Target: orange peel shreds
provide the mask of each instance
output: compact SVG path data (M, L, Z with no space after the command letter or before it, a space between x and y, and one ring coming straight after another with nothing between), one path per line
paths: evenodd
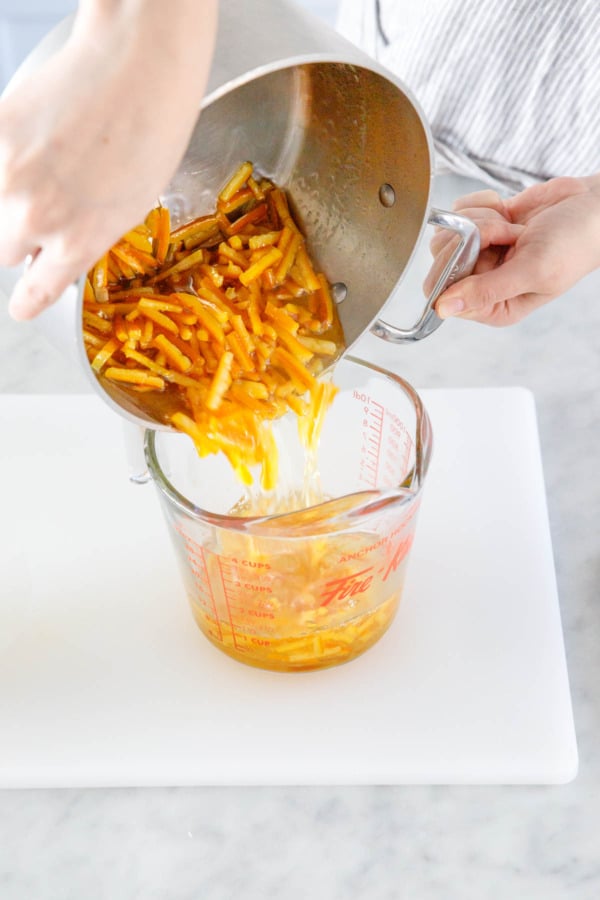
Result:
M231 331L226 338L226 342L238 363L244 372L253 372L256 368L253 360L237 333Z
M299 432L304 443L307 447L316 448L322 429L326 412L337 393L337 387L330 382L319 381L309 399L307 413L298 419Z
M154 270L158 267L157 261L154 257L135 248L127 245L124 241L121 241L109 251L119 260L119 264L124 263L132 269L136 274L145 274Z
M287 403L290 408L297 416L300 419L307 416L309 407L306 400L296 394L289 394L286 398Z
M231 316L231 321L232 327L238 336L244 348L249 355L254 351L254 343L248 331L241 315L234 315Z
M242 163L215 200L215 211L172 229L169 210L161 205L150 211L144 222L126 233L90 271L84 287L82 328L86 352L95 373L120 383L123 390L136 391L150 415L162 416L165 402L157 396L168 390L171 425L189 434L201 454L223 452L241 480L250 484L252 469L260 468L262 486L274 487L277 476L276 449L269 422L291 410L301 420L305 440L316 440L331 395L319 387L318 376L343 348L342 330L325 276L314 268L284 191L266 179L255 177L251 163Z
M282 225L287 226L293 231L299 230L291 215L288 202L284 193L281 189L277 188L269 193L269 198Z
M105 344L105 339L83 328L82 331L87 355L90 362L94 358L95 352Z
M241 189L248 179L253 173L254 165L250 162L245 160L238 168L227 182L218 195L218 201L221 203L227 203L236 192Z
M228 319L230 312L230 307L227 296L209 277L205 276L200 279L197 288L197 292L199 296L209 301L224 312Z
M83 300L85 304L94 303L95 299L94 291L89 276L85 279L84 283Z
M248 247L252 250L258 249L276 244L280 241L280 231L270 231L262 234L258 234L250 236L248 242Z
M235 386L243 390L246 395L254 399L267 400L269 396L269 392L267 386L262 382L247 380L238 381Z
M334 316L334 304L329 285L327 281L321 273L316 277L319 284L316 295L318 304L317 309L317 315L321 323L323 329L329 328L332 325Z
M254 262L240 275L239 279L242 284L246 286L251 282L255 280L275 263L281 259L281 251L276 247L271 247L261 258Z
M152 235L149 228L145 227L141 228L139 226L131 230L124 235L120 243L152 256L153 252Z
M206 403L208 410L214 410L218 409L228 388L231 383L231 370L234 357L232 351L224 351L221 356L218 362L217 368L212 381Z
M171 382L187 389L198 390L198 383L195 379L167 368L159 363L155 360L149 359L146 355L124 345L123 352L127 359L131 359L143 366L147 368L152 372L163 377L167 381Z
M287 275L295 261L298 250L303 242L302 236L299 232L295 232L287 244L281 260L275 271L276 282L280 284L284 281Z
M176 412L171 416L171 421L176 429L188 435L193 441L197 451L200 456L205 456L218 451L214 441L209 438L205 430L194 419L182 412Z
M298 337L298 342L311 351L312 355L317 354L321 356L330 357L335 356L338 351L338 345L333 341L320 338L310 337L302 335Z
M105 364L120 347L121 343L117 338L113 337L109 341L105 343L92 359L91 364L92 369L97 373L101 371Z
M216 266L207 264L200 267L200 271L203 273L209 278L211 283L220 288L223 284L224 279L223 274L218 271Z
M169 248L170 236L170 213L167 207L160 206L158 208L157 225L154 234L154 254L160 266L166 261Z
M103 334L110 334L112 331L112 324L108 319L104 318L99 315L84 308L82 313L84 325L86 325Z
M179 330L177 325L170 317L155 309L151 308L143 308L143 314L149 319L162 328L175 335L179 333Z
M305 248L303 244L298 247L296 255L295 264L301 276L303 286L310 292L318 291L321 286Z
M313 358L314 354L312 350L308 349L287 330L276 323L274 326L278 340L299 362L305 365L309 364Z
M257 298L253 295L250 299L248 309L248 318L250 327L252 332L255 336L259 336L263 333L262 322L259 311Z
M271 430L261 423L260 430L260 448L261 452L260 456L261 468L261 486L266 492L275 489L278 479L278 451L274 436Z
M155 275L152 280L155 282L159 282L185 271L202 262L204 258L204 250L201 248L192 252L164 270Z
M265 197L265 191L261 185L255 180L252 174L248 176L247 183L257 200L262 201Z
M284 309L269 301L265 306L265 315L273 324L272 328L276 325L292 334L296 334L300 324Z
M240 251L236 250L223 240L218 246L218 255L232 262L241 269L244 270L248 268L249 262L246 258Z
M280 368L290 377L301 393L307 390L313 390L316 384L315 378L297 359L294 355L284 348L276 347L271 354L271 363Z
M268 207L266 203L262 203L246 213L229 226L228 231L229 235L236 235L250 224L258 223L266 218L268 211Z
M198 322L208 333L215 340L220 344L223 344L225 340L225 334L222 325L214 311L200 306L197 311Z
M180 372L185 373L192 367L192 360L187 356L173 343L163 334L157 334L154 339L154 343L159 349L163 351L166 357Z
M170 240L175 246L180 243L193 242L200 243L218 231L218 219L214 214L207 216L202 216L180 226L171 233Z
M199 319L202 310L209 311L221 326L228 321L229 316L228 311L222 307L219 303L210 297L200 295L196 296L192 294L182 292L175 295L183 306L194 312Z
M105 370L104 374L110 380L136 385L141 385L151 387L161 391L164 390L165 384L164 380L160 377L148 373L147 371L140 369L111 366Z
M226 201L220 200L218 202L218 207L221 212L229 215L247 203L251 199L256 196L250 187L242 187Z
M107 286L108 280L108 254L104 254L96 264L92 272L91 281L96 301L100 303L105 302L108 298L108 290Z
M142 297L139 302L138 307L139 310L154 310L160 312L180 313L183 311L183 307L179 304L169 302L169 300L155 299L148 297Z

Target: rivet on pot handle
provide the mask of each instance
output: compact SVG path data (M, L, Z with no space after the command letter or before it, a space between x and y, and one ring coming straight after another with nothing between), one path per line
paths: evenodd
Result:
M440 326L443 320L438 316L433 307L437 299L444 290L456 281L471 274L478 258L480 247L480 239L478 227L470 220L452 212L432 208L428 220L429 225L447 228L459 234L461 238L458 246L439 277L429 297L421 318L411 329L401 329L381 320L377 320L371 327L371 332L378 337L393 343L408 343L420 340L428 336Z

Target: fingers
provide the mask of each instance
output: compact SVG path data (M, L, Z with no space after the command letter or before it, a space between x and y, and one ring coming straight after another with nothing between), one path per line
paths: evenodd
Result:
M79 278L81 271L78 266L62 262L49 250L44 249L39 252L30 265L24 272L14 289L8 307L10 316L17 321L24 321L32 319L48 307L65 291L68 286Z
M21 264L27 256L33 254L37 248L32 235L33 230L26 218L26 212L22 203L14 202L13 198L5 196L0 188L0 266L12 267Z
M504 327L516 324L540 307L554 298L550 295L528 292L498 303L491 307L463 314L460 318L465 318L478 323L495 327Z
M510 217L514 220L526 222L543 210L554 206L564 200L585 192L586 188L583 179L567 177L558 177L534 185L510 198L507 202Z
M524 230L524 225L515 225L501 218L479 218L473 215L469 216L476 224L480 234L480 246L483 251L493 245L513 245ZM430 242L430 250L435 257L446 248L447 244L455 238L454 232L444 229L433 236Z
M535 283L535 273L527 263L515 256L500 265L486 272L469 276L456 283L441 295L436 304L436 311L440 318L447 318L454 315L469 316L491 310L495 306L506 301L511 301L520 296L534 291Z
M480 275L496 271L498 267L504 260L507 250L511 253L525 227L521 225L514 225L499 217L479 219L473 214L480 233L480 252L475 268L475 274ZM445 230L433 236L430 245L434 260L424 284L425 292L430 292L443 271L457 245L457 236L451 231ZM443 318L464 313L469 307L469 296L464 297L465 291L469 291L469 285L463 288L467 279L462 279L444 293L436 305L437 313ZM469 207L469 213L476 213L473 209ZM471 305L475 302L475 298L471 298Z
M489 189L475 192L459 197L453 204L453 210L456 212L462 212L467 209L472 208L487 208L492 209L504 217L508 217L508 212L505 202L496 191Z

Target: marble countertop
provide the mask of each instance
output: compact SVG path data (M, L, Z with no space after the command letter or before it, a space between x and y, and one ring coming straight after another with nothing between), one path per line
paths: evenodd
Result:
M523 385L533 392L536 402L560 601L580 757L579 774L573 783L560 787L460 787L210 788L12 791L0 792L0 895L3 900L97 900L159 900L305 898L390 900L394 898L482 900L595 900L600 894L600 591L600 547L597 525L600 509L600 277L599 272L515 327L499 330L452 320L421 344L399 349L367 335L354 352L397 371L419 388ZM7 393L78 393L88 390L87 382L31 326L12 323L3 303L0 312L0 391ZM418 258L386 317L404 325L412 287L422 276ZM469 185L448 177L437 182L435 203L445 207Z

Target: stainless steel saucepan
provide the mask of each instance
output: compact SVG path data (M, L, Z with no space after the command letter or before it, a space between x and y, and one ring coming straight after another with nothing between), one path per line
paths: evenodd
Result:
M313 16L286 0L221 0L217 45L208 87L190 143L176 174L160 199L169 206L176 224L213 210L217 193L237 166L246 159L288 192L311 254L333 285L348 350L367 329L383 339L397 343L415 342L431 334L442 322L432 308L440 292L452 282L471 272L479 252L479 234L472 222L458 215L429 207L433 169L433 143L430 130L415 98L398 78ZM398 327L385 321L385 306L397 289L429 222L458 232L461 241L426 302L420 319L410 327ZM82 279L35 321L46 334L84 367L96 389L116 411L138 424L165 429L145 412L135 394L94 375L85 356L81 331ZM72 24L67 19L38 46L20 72L34 68L63 44ZM3 284L8 294L18 273L4 269Z

